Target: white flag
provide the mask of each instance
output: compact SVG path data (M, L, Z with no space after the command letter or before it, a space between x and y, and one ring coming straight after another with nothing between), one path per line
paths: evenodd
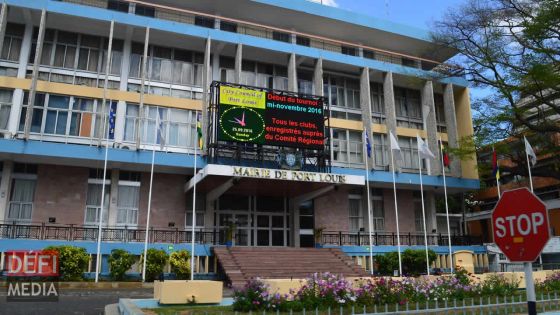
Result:
M531 166L535 166L537 162L537 158L535 153L532 147L524 135L525 148L526 152L530 159L530 162Z
M394 156L394 159L398 161L403 159L402 158L401 149L396 138L395 137L390 130L390 149L391 149Z
M418 153L419 154L421 158L426 159L430 158L431 159L435 159L435 155L431 152L426 142L424 142L422 138L417 135L417 139Z

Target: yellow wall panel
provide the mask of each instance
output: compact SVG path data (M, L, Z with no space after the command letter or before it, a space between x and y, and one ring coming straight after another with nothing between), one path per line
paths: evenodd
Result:
M457 125L458 140L466 136L472 136L474 132L473 129L471 109L471 106L468 87L454 93L455 97L455 101ZM476 154L473 154L472 158L461 161L462 175L463 178L475 179L479 179L478 171L477 167Z

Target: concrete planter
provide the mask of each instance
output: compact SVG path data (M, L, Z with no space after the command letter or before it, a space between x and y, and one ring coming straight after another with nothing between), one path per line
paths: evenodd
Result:
M223 283L219 281L197 280L192 281L180 280L170 280L166 281L154 281L154 298L161 304L186 304L190 303L201 304L218 304L222 302L223 296Z

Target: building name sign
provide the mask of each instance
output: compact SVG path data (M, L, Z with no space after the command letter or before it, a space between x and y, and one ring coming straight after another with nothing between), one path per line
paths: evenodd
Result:
M319 173L299 171L293 171L268 169L249 167L233 167L233 176L260 178L270 179L287 180L311 182L318 182L340 184L347 184L347 176L345 175L325 173Z

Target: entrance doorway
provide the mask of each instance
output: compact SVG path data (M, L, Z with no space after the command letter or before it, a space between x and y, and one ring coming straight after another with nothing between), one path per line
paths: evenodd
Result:
M233 244L239 246L289 246L289 214L287 210L287 200L283 197L251 196L224 194L217 201L216 210L216 225L221 231L225 231L232 227L234 228L234 237Z
M309 200L300 204L299 209L299 227L300 247L315 247L314 232L314 209L313 200Z

